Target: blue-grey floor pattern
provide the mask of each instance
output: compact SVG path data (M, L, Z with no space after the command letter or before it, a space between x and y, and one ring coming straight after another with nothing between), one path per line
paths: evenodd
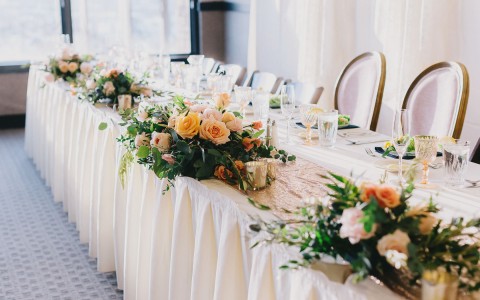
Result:
M116 289L116 277L114 273L100 273L96 271L96 261L88 257L88 245L81 245L74 224L69 223L60 203L55 203L49 188L47 187L24 150L24 129L14 129L12 130L0 130L0 300L39 299L123 299L122 292Z

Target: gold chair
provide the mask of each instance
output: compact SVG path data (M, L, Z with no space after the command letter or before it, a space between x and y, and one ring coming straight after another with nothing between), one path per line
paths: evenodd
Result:
M440 62L429 67L417 76L407 91L403 104L403 108L409 109L411 135L425 135L452 136L455 138L460 138L463 127L468 101L469 91L469 78L467 70L463 64L455 62Z
M384 89L386 73L386 61L384 55L378 52L368 52L358 56L349 63L342 72L339 77L336 84L334 100L336 109L342 114L346 114L350 115L352 124L375 131L377 126Z

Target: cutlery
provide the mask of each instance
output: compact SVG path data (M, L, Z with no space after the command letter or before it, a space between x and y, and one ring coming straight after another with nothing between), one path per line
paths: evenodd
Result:
M480 187L480 180L473 180L465 179L467 180L464 180L472 185L471 187Z
M429 167L433 169L438 169L442 167L443 167L443 162L439 162L437 163L433 163L429 164Z
M365 144L376 143L383 142L387 140L388 139L384 138L378 137L380 138L372 139L361 139L359 140L345 139L348 143L349 141L349 145L360 145Z

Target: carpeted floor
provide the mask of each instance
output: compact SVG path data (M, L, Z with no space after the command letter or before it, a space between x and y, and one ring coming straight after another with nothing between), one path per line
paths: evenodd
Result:
M122 292L116 290L116 278L114 273L100 273L96 271L96 261L88 257L88 246L80 244L75 225L68 222L67 217L60 204L54 202L50 190L40 177L32 162L26 155L23 147L24 141L24 129L0 130L0 299L73 299L123 299Z

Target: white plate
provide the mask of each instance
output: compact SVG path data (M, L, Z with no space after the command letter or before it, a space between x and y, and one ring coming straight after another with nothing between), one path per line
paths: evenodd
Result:
M385 170L392 173L397 173L399 169L398 160L382 159L380 160L379 160L374 163L375 167ZM412 164L404 161L402 164L403 173L404 172L408 171Z

